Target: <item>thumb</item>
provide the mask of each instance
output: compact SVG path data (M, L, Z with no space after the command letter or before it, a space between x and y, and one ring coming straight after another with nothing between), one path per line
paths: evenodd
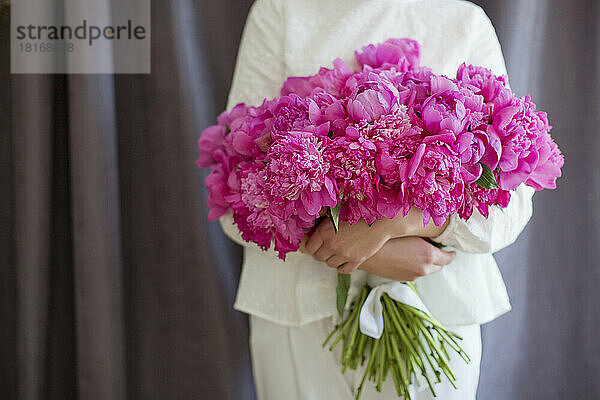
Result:
M450 264L456 257L456 252L454 251L446 251L439 249L435 249L438 250L434 252L433 263L435 265L444 266Z

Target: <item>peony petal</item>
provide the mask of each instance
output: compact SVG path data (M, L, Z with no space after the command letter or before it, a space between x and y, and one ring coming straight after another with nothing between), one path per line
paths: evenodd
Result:
M242 132L238 131L233 136L232 144L235 151L242 155L249 156L253 154L253 149L258 148L254 142L253 138Z
M513 171L507 172L501 171L499 175L499 181L498 183L501 190L514 190L522 183L526 181L536 167L538 159L538 153L532 151L526 158L519 160L518 165Z
M482 173L483 167L478 163L471 165L461 165L461 176L466 184L472 183L478 180Z
M322 207L321 201L321 197L319 192L305 191L301 193L300 198L304 207L308 214L314 215L318 214Z
M309 106L308 111L309 118L310 122L316 125L317 125L321 124L323 119L321 111L319 107L315 101L311 99L308 99Z
M425 151L426 147L427 146L423 143L418 146L418 147L415 153L412 157L410 161L410 167L408 173L408 179L412 178L416 171L420 163Z

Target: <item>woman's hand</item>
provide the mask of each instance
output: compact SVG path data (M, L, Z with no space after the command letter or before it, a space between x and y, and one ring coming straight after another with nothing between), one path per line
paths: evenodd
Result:
M405 237L388 240L385 244L376 254L361 264L359 268L368 272L385 278L403 282L408 281L413 281L418 278L437 272L454 260L456 253L444 251L434 246L423 239L418 237Z
M386 226L384 229L388 232L392 238L411 236L433 238L441 235L446 228L450 220L446 220L445 223L438 227L434 223L431 219L426 226L423 226L423 218L422 211L414 206L409 211L406 216L399 215L392 219L383 219L375 222Z
M301 251L313 256L317 260L327 263L331 268L336 268L342 273L350 273L357 269L363 262L377 253L388 240L407 236L434 237L439 236L447 226L448 222L439 227L435 226L432 221L427 226L423 227L423 219L421 211L413 207L406 216L400 215L393 219L385 219L377 220L370 226L362 219L352 226L347 221L340 221L337 234L330 219L323 220L312 234L301 247Z
M338 268L339 272L350 273L358 268L363 262L377 253L390 238L389 225L377 221L370 226L362 219L352 226L347 221L340 221L337 233L330 219L324 219L301 248L303 252L313 256L317 260L325 262L332 268Z

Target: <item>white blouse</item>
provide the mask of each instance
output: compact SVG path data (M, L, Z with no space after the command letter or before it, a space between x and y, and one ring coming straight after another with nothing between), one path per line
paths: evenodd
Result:
M257 0L251 9L243 34L228 103L228 109L240 102L258 106L264 98L278 97L280 88L286 77L313 74L322 66L330 67L333 59L340 56L351 68L358 68L353 52L366 44L382 42L387 39L409 37L422 44L421 65L429 66L436 73L454 76L459 65L464 61L489 68L497 74L507 74L500 46L491 22L481 8L467 1L443 0ZM522 186L515 191L507 209L492 207L487 219L476 211L467 222L453 215L446 230L434 240L457 250L457 258L440 272L415 280L423 301L433 315L441 322L448 325L484 324L511 309L505 286L492 253L513 243L531 217L533 188ZM273 250L263 251L257 246L243 241L230 215L224 215L220 221L225 233L244 248L244 262L234 308L283 325L298 326L336 314L335 299L336 271L302 253L289 253L285 262L281 261ZM366 283L368 273L358 270L353 273L350 298Z

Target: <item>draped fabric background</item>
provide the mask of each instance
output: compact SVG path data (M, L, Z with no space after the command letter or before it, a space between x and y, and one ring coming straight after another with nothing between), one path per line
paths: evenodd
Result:
M201 173L195 169L195 139L225 105L239 39L251 0L197 1L152 2L152 75L9 75L9 29L6 13L0 13L0 65L2 80L0 95L0 301L0 392L5 399L254 399L248 351L247 318L232 309L241 258L240 249L225 238L217 224L207 224ZM600 399L600 312L600 262L596 251L600 236L600 100L600 3L595 0L568 2L557 0L475 1L486 9L496 27L504 50L513 89L519 94L531 93L542 109L549 111L555 137L566 155L566 165L558 190L534 196L534 217L517 243L497 255L513 302L513 311L484 327L484 353L479 398L485 400Z

